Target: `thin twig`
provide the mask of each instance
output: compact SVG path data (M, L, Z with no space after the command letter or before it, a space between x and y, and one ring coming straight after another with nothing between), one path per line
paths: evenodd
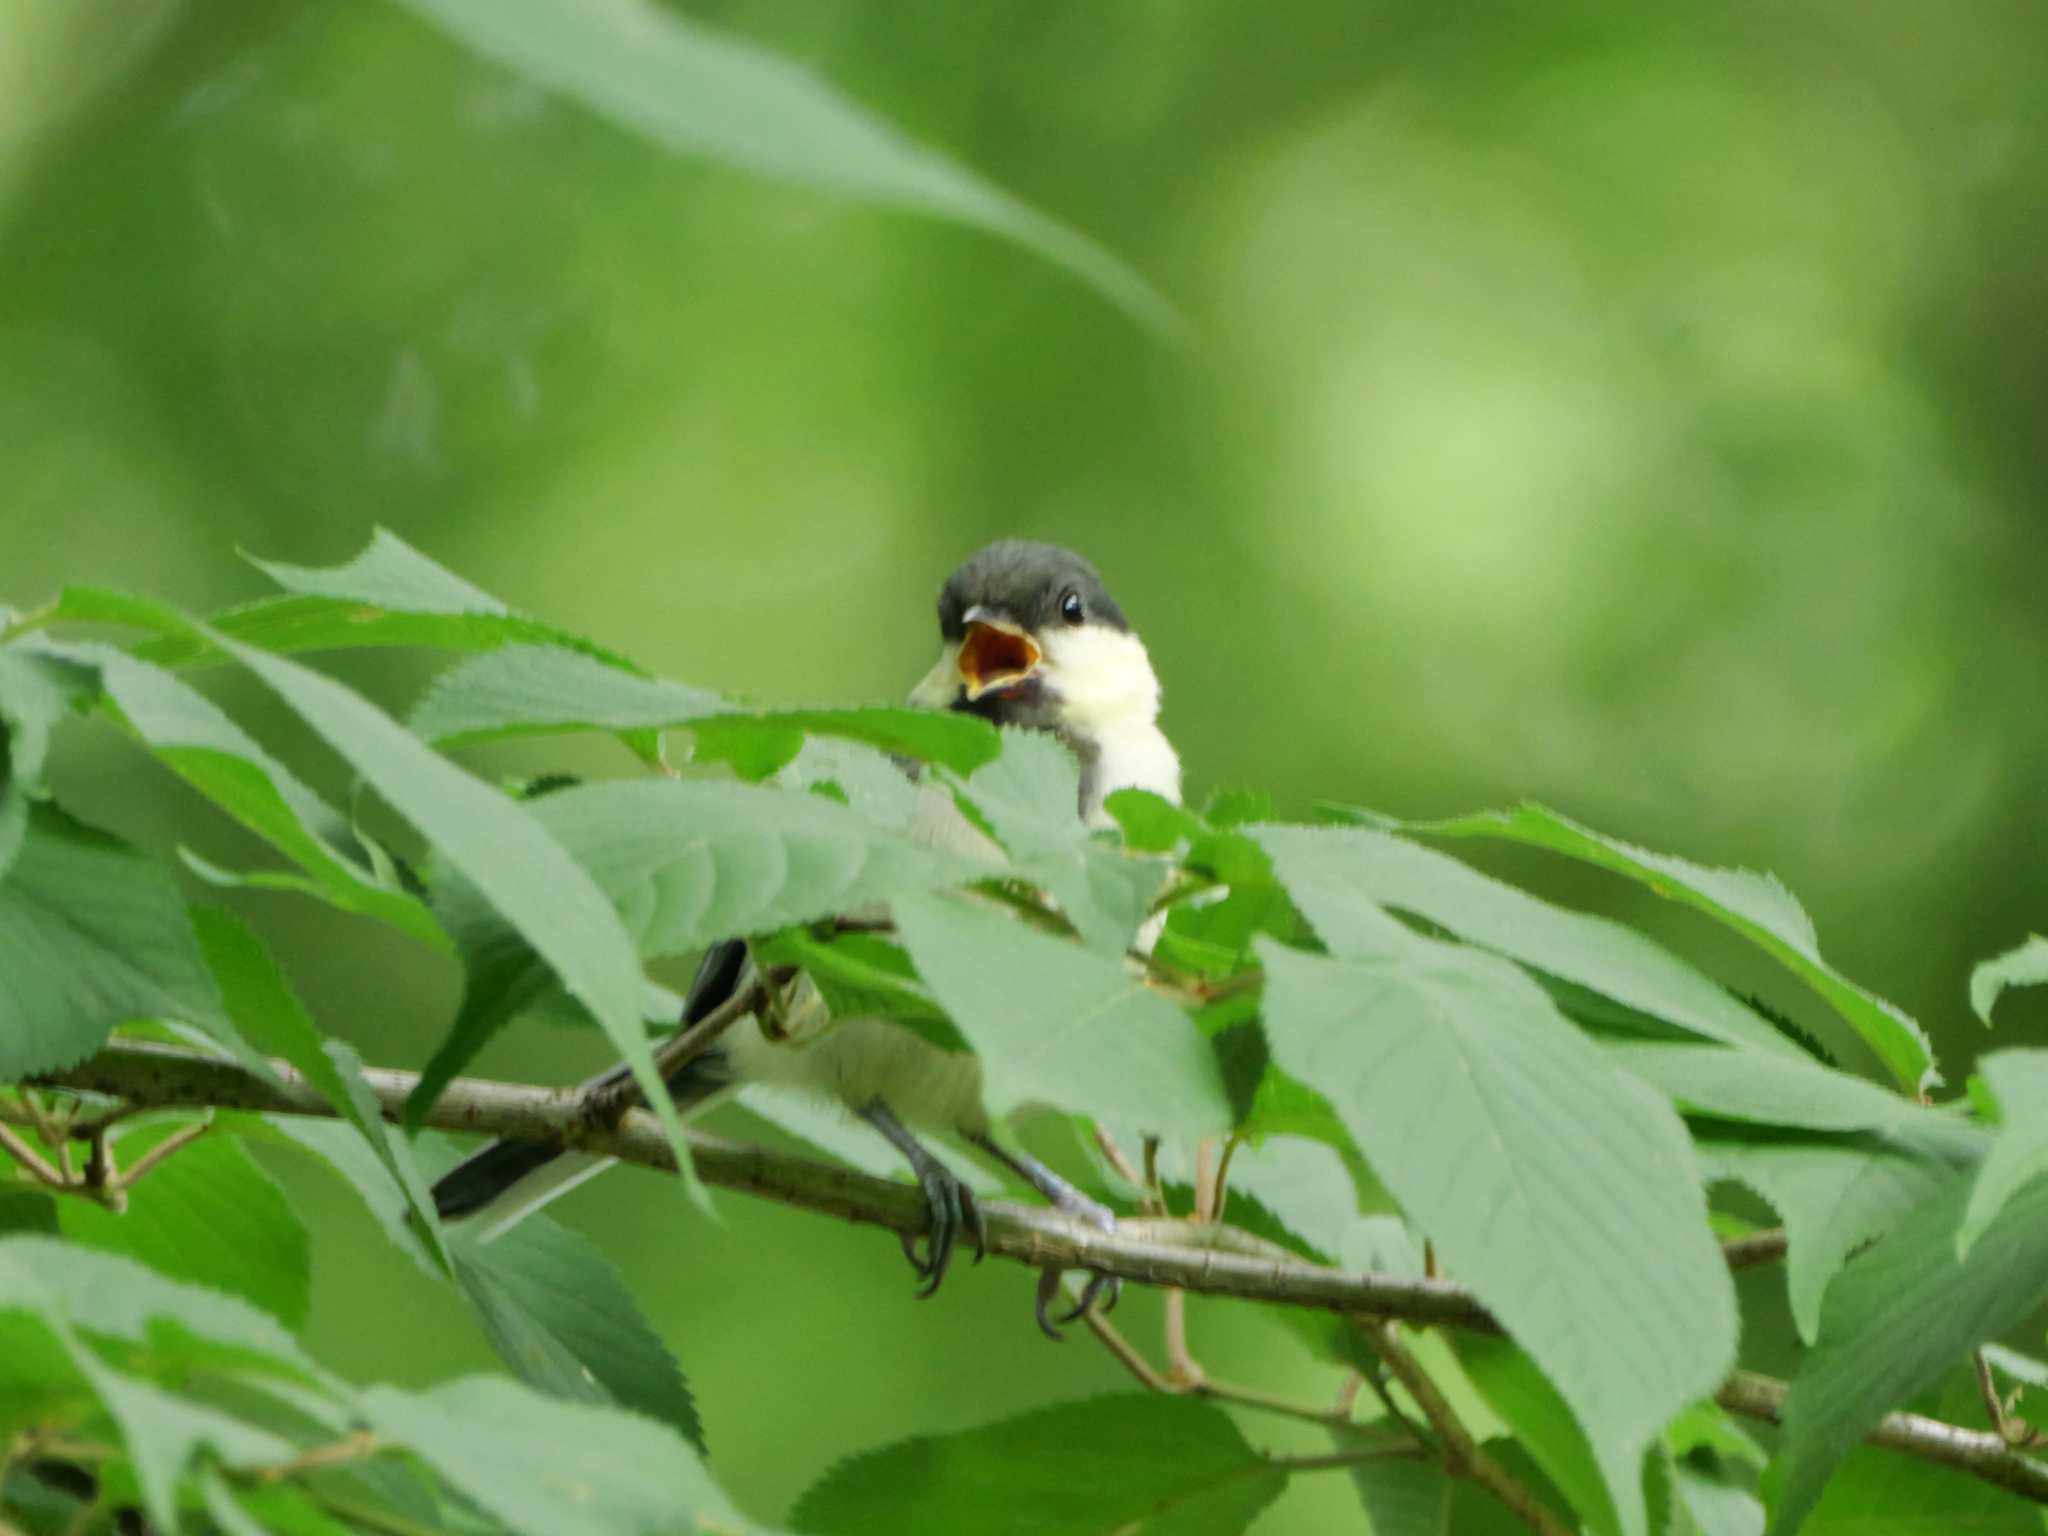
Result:
M1983 1351L1973 1351L1973 1364L1979 1391L1992 1427L2008 1444L2018 1443L2009 1427L2004 1405L2000 1398L1990 1365Z
M1191 1389L1203 1380L1202 1368L1192 1355L1187 1337L1186 1292L1178 1287L1165 1291L1162 1300L1163 1343L1167 1361L1167 1376L1177 1389Z
M209 1132L213 1127L210 1119L185 1126L151 1148L115 1180L115 1187L124 1191L131 1188L149 1173L178 1151Z
M1979 1349L1972 1354L1979 1388L1993 1429L2006 1444L2018 1448L2033 1448L2043 1444L2044 1438L2039 1430L2022 1420L2014 1419L2013 1410L2018 1398L2017 1390L2010 1400L2000 1396L1989 1362L1983 1350Z
M1099 1121L1092 1121L1092 1127L1095 1141L1104 1158L1117 1174L1133 1186L1143 1188L1143 1176L1130 1161L1106 1126Z
M1164 1343L1168 1379L1181 1387L1193 1387L1204 1379L1204 1371L1193 1356L1188 1337L1186 1296L1184 1291L1175 1288L1164 1295L1162 1313ZM1193 1191L1194 1217L1197 1225L1210 1226L1210 1162L1214 1146L1213 1137L1202 1137L1196 1143Z
M1385 1367L1383 1363L1378 1369L1368 1373L1361 1373L1364 1383L1369 1387L1380 1402L1389 1421L1402 1426L1406 1431L1420 1439L1424 1438L1424 1432L1412 1422L1406 1411L1394 1396L1385 1377ZM1370 1320L1361 1320L1359 1326L1369 1326Z
M1419 1459L1429 1454L1429 1448L1413 1440L1388 1440L1348 1450L1315 1455L1269 1456L1265 1458L1268 1464L1292 1472L1344 1469L1377 1460L1396 1459Z
M40 1155L4 1123L0 1123L0 1150L4 1150L35 1182L58 1188L65 1188L70 1182L63 1173Z
M1327 1427L1349 1426L1349 1415L1238 1384L1217 1381L1206 1376L1186 1390L1188 1395L1255 1409Z
M1082 1317L1093 1334L1134 1379L1147 1390L1172 1395L1194 1396L1256 1409L1325 1426L1348 1426L1351 1420L1348 1405L1324 1409L1256 1389L1210 1379L1206 1375L1192 1382L1176 1382L1159 1373L1111 1322L1092 1309Z
M1162 1215L1166 1214L1167 1207L1158 1167L1158 1158L1161 1142L1157 1136L1145 1136L1142 1146L1144 1181L1151 1206Z
M1348 1369L1341 1381L1330 1413L1331 1417L1348 1424L1354 1417L1357 1399L1366 1381L1365 1374L1355 1368Z
M1355 1315L1499 1333L1499 1324L1466 1287L1453 1281L1342 1271L1287 1257L1257 1257L1218 1246L1216 1234L1237 1228L1202 1229L1164 1220L1123 1224L1109 1233L1040 1206L984 1199L989 1253L1041 1270L1049 1265L1107 1273L1129 1281ZM86 1062L38 1079L44 1085L109 1095L139 1107L202 1106L332 1116L336 1111L288 1066L275 1062L275 1085L235 1063L173 1047L122 1040ZM912 1186L806 1158L691 1131L689 1145L702 1182L911 1236L925 1232L929 1218L921 1192ZM652 1113L632 1108L614 1125L592 1125L574 1091L458 1078L429 1111L428 1124L553 1146L571 1145L651 1167L674 1169L674 1152ZM2048 1503L2048 1464L2023 1455L1995 1435L1910 1414L1892 1413L1868 1437L1872 1443L1955 1468L2040 1503ZM1784 1382L1740 1371L1716 1395L1724 1409L1775 1422L1787 1389ZM397 1118L418 1080L415 1073L369 1069L364 1080L389 1118Z
M741 989L697 1023L688 1026L662 1042L655 1050L654 1059L657 1070L666 1078L685 1064L701 1055L725 1032L760 1006L767 992L759 980Z
M2048 1464L2021 1454L1995 1433L1972 1430L1912 1413L1897 1411L1887 1414L1865 1439L1870 1443L1948 1465L2039 1503L2048 1503ZM1716 1402L1727 1411L1777 1424L1789 1389L1785 1382L1751 1372L1737 1371L1716 1395Z
M21 1095L21 1104L38 1136L54 1153L57 1170L65 1183L71 1183L76 1178L69 1151L69 1131L72 1115L53 1116L34 1094L24 1091Z
M1152 1368L1150 1364L1110 1321L1101 1315L1099 1308L1092 1307L1082 1315L1082 1320L1098 1340L1138 1383L1148 1390L1172 1394L1175 1390L1174 1385Z
M1396 1325L1390 1321L1362 1324L1368 1342L1421 1410L1440 1440L1449 1474L1474 1480L1540 1536L1570 1536L1569 1529L1534 1494L1511 1476L1477 1444L1435 1384L1398 1337Z
M277 1483L306 1472L346 1464L373 1456L383 1448L377 1437L368 1430L357 1430L336 1441L309 1449L285 1461L272 1465L254 1468L247 1474L260 1482Z
M1229 1168L1235 1151L1241 1143L1241 1138L1234 1133L1225 1139L1213 1180L1213 1190L1210 1201L1209 1218L1212 1222L1221 1223L1224 1219L1227 1209Z

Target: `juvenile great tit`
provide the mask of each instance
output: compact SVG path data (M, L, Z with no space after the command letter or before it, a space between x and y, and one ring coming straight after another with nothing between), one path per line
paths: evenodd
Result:
M1059 546L1007 539L978 551L948 577L937 600L942 654L909 696L913 706L969 712L996 724L1051 732L1072 750L1081 769L1077 814L1089 826L1108 826L1103 799L1116 788L1139 787L1178 803L1181 765L1156 722L1161 690L1144 647L1088 561ZM931 1215L925 1257L903 1244L927 1297L939 1287L963 1227L982 1248L982 1219L964 1185L912 1134L911 1125L955 1132L1019 1174L1058 1208L1108 1230L1114 1217L1034 1159L995 1143L982 1105L979 1062L972 1054L944 1052L885 1019L842 1019L810 1038L795 1014L823 1012L813 991L805 1008L801 982L772 1039L755 1017L742 1018L710 1050L683 1063L666 1081L680 1108L699 1113L739 1084L761 1082L821 1096L867 1121L903 1155L921 1186ZM452 1169L433 1186L440 1215L479 1221L487 1239L598 1171L611 1159L517 1142L495 1142ZM698 1023L755 982L743 940L712 945L687 992L681 1026ZM931 846L1000 857L939 786L922 785L910 836ZM1058 1280L1054 1273L1040 1283L1036 1318L1050 1337L1060 1337L1047 1309ZM622 1066L585 1083L585 1093L617 1089L628 1079ZM1096 1275L1065 1322L1089 1308L1103 1287Z

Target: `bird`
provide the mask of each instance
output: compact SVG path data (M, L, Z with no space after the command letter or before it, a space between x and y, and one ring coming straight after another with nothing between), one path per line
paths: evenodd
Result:
M962 712L1004 727L1049 733L1071 750L1079 768L1076 816L1091 829L1112 825L1104 799L1118 789L1137 787L1179 804L1182 765L1158 723L1162 691L1148 653L1092 563L1061 545L1007 538L976 551L946 578L937 601L941 654L908 696L915 707ZM700 1114L741 1084L764 1083L834 1101L873 1127L902 1155L924 1193L929 1215L924 1256L902 1239L925 1298L937 1291L962 1233L972 1236L979 1260L987 1236L980 1213L959 1177L917 1139L915 1128L954 1132L1019 1175L1055 1207L1105 1230L1114 1230L1114 1215L1029 1155L997 1143L980 1099L980 1063L971 1053L947 1053L885 1019L844 1019L821 1031L788 1026L793 1012L818 1013L820 999L799 980L790 998L774 1000L775 1025L765 1027L757 1014L739 1019L710 1049L683 1062L665 1080L680 1110ZM444 1174L432 1188L438 1212L446 1220L472 1222L486 1241L610 1163L595 1154L502 1140L489 1144ZM759 986L743 937L710 946L685 994L678 1032L701 1022ZM909 835L928 846L998 859L1002 856L937 783L923 783ZM1061 1337L1048 1308L1059 1278L1052 1270L1042 1276L1034 1313L1042 1331ZM581 1085L584 1094L632 1092L622 1065ZM1061 1323L1084 1314L1103 1290L1104 1277L1095 1275Z

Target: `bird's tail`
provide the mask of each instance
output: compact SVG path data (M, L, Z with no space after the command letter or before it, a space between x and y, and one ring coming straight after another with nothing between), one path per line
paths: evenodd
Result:
M486 1241L609 1166L615 1159L593 1153L511 1141L493 1141L445 1173L431 1189L438 1214L445 1220L476 1219L480 1236ZM745 970L746 949L740 941L723 941L708 951L685 1001L682 1025L699 1022L740 988ZM730 1086L721 1054L715 1049L684 1064L668 1081L668 1088L680 1111L703 1111ZM623 1080L630 1074L623 1064L583 1085L585 1093Z
M475 1220L479 1237L485 1242L612 1165L617 1159L597 1153L512 1141L493 1141L437 1179L431 1191L442 1220ZM706 1053L668 1083L678 1108L688 1115L704 1111L723 1098L730 1086L716 1053Z

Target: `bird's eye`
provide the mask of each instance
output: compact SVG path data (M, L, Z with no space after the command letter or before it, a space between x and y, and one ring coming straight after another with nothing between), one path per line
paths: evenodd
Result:
M1084 609L1082 599L1077 591L1070 589L1062 594L1060 601L1060 614L1068 624L1080 624L1084 617Z

